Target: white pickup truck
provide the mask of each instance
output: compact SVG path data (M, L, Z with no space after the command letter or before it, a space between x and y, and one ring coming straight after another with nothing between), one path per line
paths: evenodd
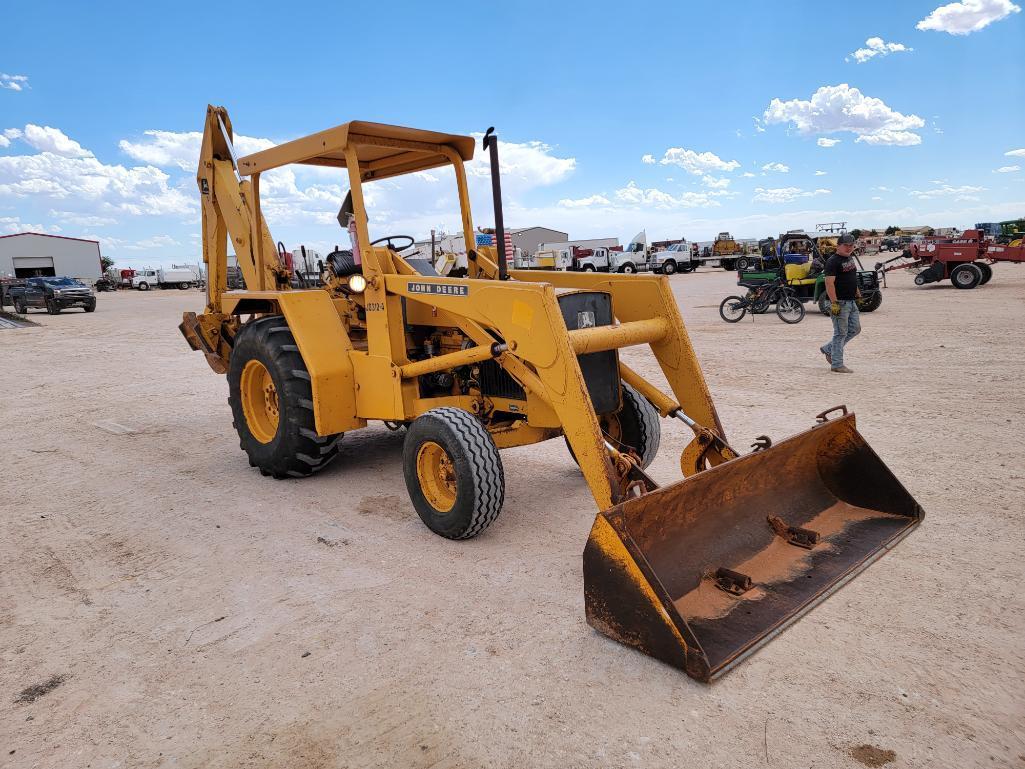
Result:
M190 288L197 280L196 275L189 269L138 269L132 279L132 287L139 290L148 290L154 287L158 287L163 289L176 288L183 290Z
M626 249L618 247L573 248L573 269L577 271L587 271L633 273L651 270L647 250L647 236L643 231L634 238Z
M671 275L678 272L683 273L691 272L696 268L697 264L693 257L691 244L684 239L665 248L654 251L649 255L649 264L651 270L667 275Z

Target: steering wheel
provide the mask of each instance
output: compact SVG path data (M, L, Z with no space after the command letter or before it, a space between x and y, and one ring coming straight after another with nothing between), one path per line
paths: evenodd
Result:
M412 237L405 235L392 235L372 241L369 245L374 246L380 243L387 243L387 247L391 250L397 252L404 250L413 245L415 241ZM409 241L403 247L396 247L392 242L394 240L402 240Z

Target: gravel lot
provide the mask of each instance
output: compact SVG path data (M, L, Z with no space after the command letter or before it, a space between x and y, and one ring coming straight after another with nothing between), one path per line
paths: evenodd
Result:
M828 319L811 312L798 326L785 326L772 314L730 326L718 320L718 301L733 290L733 275L713 270L671 278L726 428L739 447L761 432L780 438L807 428L820 410L843 402L857 411L862 433L928 512L925 523L890 554L725 678L710 687L601 636L585 625L580 555L596 509L561 440L503 453L507 480L505 512L484 536L462 544L435 537L420 523L405 495L400 463L402 437L378 425L345 437L339 460L310 480L273 481L250 469L231 426L226 383L186 346L176 328L183 310L202 307L198 291L102 294L96 313L31 314L39 327L0 331L0 428L4 449L0 538L0 767L698 767L1025 766L1025 682L1022 554L1025 543L1025 451L1022 447L1025 270L998 264L991 284L970 292L942 284L916 289L907 274L893 275L881 310L863 317L864 333L848 350L853 376L832 375L816 348L828 338ZM664 422L662 450L650 473L663 483L678 477L678 456L690 433ZM649 354L633 349L625 359L644 372L655 366Z

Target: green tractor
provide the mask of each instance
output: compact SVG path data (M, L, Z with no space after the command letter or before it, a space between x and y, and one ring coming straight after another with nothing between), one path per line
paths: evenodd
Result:
M813 301L824 315L830 315L830 301L825 289L825 276L821 269L815 270L812 265L822 260L815 240L805 233L792 232L781 235L777 246L781 267L738 272L738 285L750 289L776 279L782 272L788 284L802 302ZM874 270L865 270L856 251L852 256L858 263L858 283L861 294L858 306L862 312L873 312L881 306L883 298L878 275Z

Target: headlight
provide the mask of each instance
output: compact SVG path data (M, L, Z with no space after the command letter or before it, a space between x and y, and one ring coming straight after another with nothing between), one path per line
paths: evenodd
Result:
M367 282L364 276L360 274L354 274L349 277L348 282L348 286L350 290L356 293L361 293L367 288Z
M54 295L56 296L60 296L62 294L62 290L58 289L55 289L54 291Z

